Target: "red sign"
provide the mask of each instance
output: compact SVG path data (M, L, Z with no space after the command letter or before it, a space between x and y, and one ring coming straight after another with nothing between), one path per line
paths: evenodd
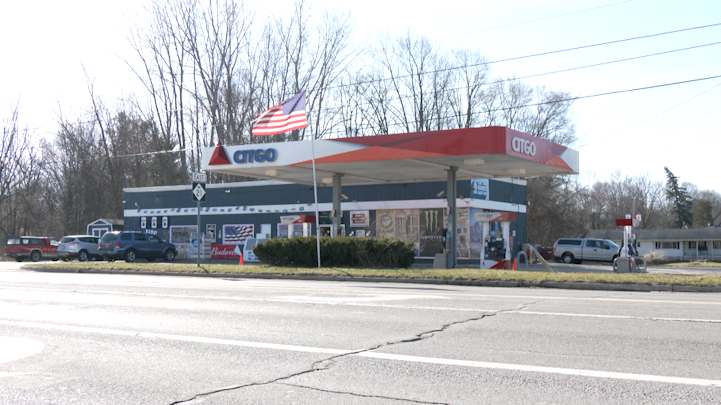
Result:
M237 245L211 244L211 259L239 259L240 257L235 251Z
M616 226L633 226L633 220L629 218L630 219L617 219L616 222Z

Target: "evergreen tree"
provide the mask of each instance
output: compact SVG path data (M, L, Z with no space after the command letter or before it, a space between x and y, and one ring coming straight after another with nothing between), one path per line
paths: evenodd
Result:
M691 199L685 188L679 185L679 180L667 167L663 167L667 174L666 195L673 205L674 214L676 218L675 224L676 228L691 227L693 223L693 218L691 209L692 203Z
M693 207L693 223L695 228L702 228L708 226L713 222L712 207L712 203L707 200L697 200Z

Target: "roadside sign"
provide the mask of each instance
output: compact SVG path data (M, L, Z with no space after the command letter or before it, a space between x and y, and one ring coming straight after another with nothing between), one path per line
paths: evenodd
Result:
M207 177L206 173L200 172L193 172L192 175L192 182L197 183L203 183L207 182Z
M200 183L193 182L192 187L193 201L204 201L206 200L205 195L206 197L205 183L200 182Z

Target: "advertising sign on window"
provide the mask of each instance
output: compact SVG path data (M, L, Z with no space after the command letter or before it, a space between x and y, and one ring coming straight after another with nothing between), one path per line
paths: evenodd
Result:
M350 211L350 227L360 227L365 228L369 226L369 211L365 210L366 211Z
M485 200L489 200L489 179L471 179L471 198Z
M443 209L422 209L420 212L420 248L419 257L433 257L438 253L442 253L444 245L443 224Z
M254 224L233 224L231 225L223 225L223 240L222 244L232 244L236 245L245 243L246 239L254 237Z
M206 237L211 243L215 243L216 241L216 224L207 224L206 227Z

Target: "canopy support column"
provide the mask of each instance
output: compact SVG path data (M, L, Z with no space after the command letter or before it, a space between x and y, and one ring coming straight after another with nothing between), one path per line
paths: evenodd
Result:
M331 221L332 219L331 237L336 237L340 235L340 226L342 217L341 204L341 179L343 174L339 173L335 173L333 177L332 204Z
M456 182L458 167L452 166L447 170L448 174L447 181L448 223L447 236L449 239L449 249L447 252L447 268L452 269L456 267L457 260L456 256L457 246L456 230L457 226L457 216L456 203L457 201Z

